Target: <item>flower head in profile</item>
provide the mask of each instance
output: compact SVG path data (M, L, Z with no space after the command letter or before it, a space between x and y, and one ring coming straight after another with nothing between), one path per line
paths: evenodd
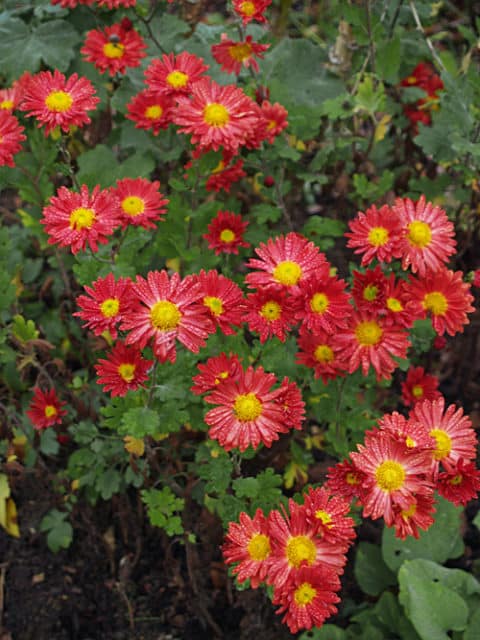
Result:
M371 263L373 259L387 263L400 256L399 251L402 225L398 216L387 204L378 209L373 205L364 212L358 212L356 218L348 222L351 231L344 234L349 239L347 246L354 249L355 254L362 254L361 265L365 266Z
M144 383L148 378L148 371L153 366L153 361L143 358L140 350L137 346L126 346L123 342L119 341L115 345L110 353L108 354L106 359L100 359L94 367L98 376L97 384L104 385L103 390L106 392L111 392L112 397L117 396L125 396L129 390L135 390L141 387L145 387Z
M74 73L68 78L55 69L54 72L42 71L30 77L24 88L23 98L20 105L20 109L26 112L27 117L36 117L39 127L45 124L45 133L46 137L55 127L60 127L64 132L68 132L71 126L82 126L92 121L86 112L96 108L99 98L95 96L95 90L90 81Z
M146 82L151 91L161 95L176 96L188 94L191 92L193 85L203 77L209 66L204 63L203 59L193 54L184 51L175 56L173 53L162 55L162 59L154 59L145 72Z
M252 21L256 21L264 24L267 20L263 14L267 7L271 4L272 0L233 0L233 10L242 20L243 24L245 25Z
M172 121L173 116L174 102L169 96L148 90L144 90L135 95L127 105L128 112L125 117L135 122L135 128L149 130L151 129L154 135L158 135L160 130L168 128Z
M110 189L120 203L120 209L122 225L125 229L128 225L141 226L147 229L155 229L155 222L164 221L163 213L166 214L166 206L169 201L165 199L159 190L160 182L156 181L152 182L144 178L125 178L117 181L116 187Z
M280 133L287 128L288 124L287 118L288 114L287 110L279 103L272 104L268 100L264 100L261 105L261 113L263 117L263 125L264 131L262 135L271 145Z
M220 44L212 45L211 50L213 56L217 63L221 65L221 69L227 73L239 74L243 68L249 68L258 73L258 64L255 58L263 59L263 54L271 45L263 45L253 41L252 36L246 36L245 41L235 41L230 39L226 34L222 34Z
M246 301L246 309L243 320L248 324L249 330L259 334L261 344L275 335L280 341L285 342L288 333L294 324L296 324L295 315L296 303L288 295L286 291L277 289L276 287L267 287L254 293L249 294Z
M29 409L26 413L36 430L41 430L57 424L61 424L63 416L68 412L62 408L66 403L59 400L54 389L50 389L47 391L43 391L38 387L34 387L34 395L30 403Z
M243 169L243 159L239 158L236 162L232 164L231 154L223 153L224 157L212 171L206 182L205 187L207 191L213 191L218 192L223 190L229 193L231 185L247 175Z
M244 302L243 293L238 285L230 279L220 274L215 270L211 270L206 272L202 269L197 277L203 294L203 303L209 311L210 317L214 325L219 327L222 332L226 335L232 335L236 332L234 328L240 326L242 322L242 314L244 307Z
M21 144L27 137L23 134L24 128L19 123L16 117L12 115L9 111L0 109L0 166L6 165L12 167L14 166L13 156L21 150Z
M71 191L64 187L60 187L56 196L52 196L49 204L43 210L43 218L40 222L45 226L45 230L49 236L48 244L58 244L63 247L69 246L73 254L84 251L88 243L94 253L98 250L98 244L104 244L108 242L107 236L111 235L120 222L119 201L107 190L101 190L97 184L90 195L87 185L82 185L79 193Z
M204 363L197 364L197 367L200 373L192 378L194 385L190 388L194 394L199 395L213 391L221 384L228 379L236 380L242 369L239 358L236 354L227 356L224 352L217 356L211 357Z
M208 233L202 236L208 241L208 248L214 250L216 255L223 253L238 254L239 247L248 247L251 245L243 239L244 232L249 223L243 220L241 215L230 211L225 211L219 210L208 226Z
M336 341L336 334L323 331L310 332L302 327L297 342L300 351L297 353L296 362L313 369L315 379L321 378L324 384L338 376L343 377L348 366L346 362L342 359L343 348Z
M401 384L402 394L402 400L406 406L411 406L422 400L433 400L441 396L438 387L439 381L437 377L432 375L426 374L423 367L412 367L408 370L406 380Z
M282 410L283 416L282 420L285 426L289 429L293 429L300 430L305 419L305 403L303 400L301 390L295 382L290 381L288 377L284 377L278 390L277 402L280 406Z
M113 76L117 73L124 74L127 68L139 67L141 61L146 55L145 50L147 46L140 34L131 28L126 29L119 23L104 27L104 30L97 29L89 31L81 51L87 61L93 63L101 74L108 70L109 75Z

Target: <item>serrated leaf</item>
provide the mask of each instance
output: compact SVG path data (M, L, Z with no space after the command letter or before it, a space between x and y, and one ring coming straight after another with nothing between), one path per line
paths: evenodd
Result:
M69 522L65 522L68 515L66 512L61 512L56 509L52 509L42 520L40 524L40 530L43 532L48 532L47 537L47 543L50 550L55 553L59 551L62 548L68 548L73 538L73 529Z
M130 435L136 438L143 438L148 435L156 435L160 430L160 414L146 407L135 407L130 409L124 414L122 418L120 431L122 435Z
M104 500L110 499L113 495L119 491L121 483L121 477L119 472L114 469L107 469L106 471L97 477L96 488L99 493Z
M46 455L56 455L59 450L59 444L57 440L57 436L55 430L51 429L47 429L42 431L40 435L40 445L39 447L41 452Z
M165 487L161 490L151 489L141 491L142 500L147 506L147 510L150 522L154 525L164 529L169 536L180 535L184 532L181 518L176 512L181 511L184 507L185 499L176 497L169 487Z

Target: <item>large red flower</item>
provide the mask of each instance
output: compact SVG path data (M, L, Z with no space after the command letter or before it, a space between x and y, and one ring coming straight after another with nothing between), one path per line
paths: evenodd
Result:
M147 130L152 129L154 135L158 135L161 129L166 129L171 124L173 115L174 103L169 96L148 90L144 90L135 95L127 105L128 114L125 116L136 123L134 127Z
M243 235L248 224L248 221L243 221L241 215L230 211L223 211L219 210L215 218L212 219L207 228L209 232L203 236L208 242L208 249L214 249L216 255L224 253L238 254L238 247L248 247L251 245L243 239Z
M108 70L111 77L117 73L125 74L127 67L139 67L142 60L146 55L145 50L147 46L141 36L132 28L126 29L119 23L110 26L106 26L104 30L90 30L87 34L86 39L81 51L87 61L93 63L101 74Z
M121 219L124 229L129 225L140 226L147 229L151 229L155 228L154 221L165 221L163 216L166 212L166 206L170 200L165 199L159 190L160 182L156 181L152 182L144 178L125 178L117 181L116 187L111 189L112 192L120 202Z
M13 156L21 149L21 143L27 138L23 134L24 128L19 123L16 117L6 110L0 109L0 166L6 165L12 167L14 166Z
M90 81L74 73L67 79L58 70L54 70L53 74L49 71L43 71L30 77L24 88L23 98L19 109L26 112L27 117L35 117L38 121L38 126L46 125L45 135L49 134L55 127L59 127L67 133L72 125L81 126L92 122L86 112L95 108L100 99L94 95L96 91Z
M31 401L27 414L36 430L41 430L62 422L62 418L67 412L62 408L66 403L59 400L54 389L43 392L39 387L34 387L34 395Z
M396 212L387 205L383 205L379 210L373 204L365 213L358 212L357 217L348 223L351 231L344 234L349 239L347 246L354 249L356 254L362 254L362 266L370 264L374 258L381 262L391 262L393 258L400 257L400 245L402 224Z
M97 383L104 386L103 391L110 392L112 396L125 396L129 390L135 390L141 387L145 387L144 383L148 378L148 370L153 366L153 361L144 359L141 354L140 349L135 346L126 346L123 342L119 341L108 355L106 359L100 359L95 367L98 378Z
M172 52L169 55L163 54L161 59L154 59L145 72L146 82L150 90L157 93L172 96L184 95L190 93L193 85L203 77L209 66L204 64L203 59L185 51L175 56Z
M211 45L211 51L213 56L217 63L221 65L221 69L227 73L234 73L238 75L241 71L243 66L245 69L250 67L253 71L258 72L258 64L254 56L263 60L263 54L271 45L263 45L253 41L252 36L247 36L245 40L240 42L232 40L225 34L222 34L220 44Z
M43 209L43 218L40 222L45 225L45 230L50 236L48 243L63 246L70 246L72 253L76 254L81 250L85 250L88 242L93 252L98 251L98 244L104 244L108 242L107 236L111 235L120 222L119 201L107 190L100 191L98 184L90 194L87 186L82 184L80 193L71 191L64 187L60 187L56 196L51 197L50 204Z

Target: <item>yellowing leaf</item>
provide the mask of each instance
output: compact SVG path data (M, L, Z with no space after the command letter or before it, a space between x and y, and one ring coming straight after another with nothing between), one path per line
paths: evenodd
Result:
M179 272L180 270L180 264L181 266L180 258L176 257L175 258L167 259L165 263L168 269L170 269L175 272Z
M15 503L12 498L8 498L6 504L6 524L4 528L8 534L19 539L20 535L20 531L18 526L17 515L17 511Z
M375 129L374 140L376 143L384 139L388 129L388 126L391 120L391 115L385 114L378 123Z
M125 445L125 450L130 453L139 457L143 455L145 451L145 447L144 440L142 439L127 435L124 439Z
M300 480L304 485L308 479L308 475L306 472L306 467L295 462L291 461L287 466L285 471L283 475L284 481L284 486L288 489L292 488L297 480Z

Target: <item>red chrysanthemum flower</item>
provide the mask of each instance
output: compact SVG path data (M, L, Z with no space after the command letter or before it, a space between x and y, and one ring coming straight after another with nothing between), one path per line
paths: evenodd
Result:
M387 204L378 209L373 204L365 213L358 212L357 217L348 223L351 231L344 234L349 239L347 246L355 250L354 254L363 254L361 264L366 267L375 258L380 262L391 262L393 258L400 257L400 245L402 225L398 216Z
M88 242L93 252L98 251L98 244L104 244L108 242L107 236L111 235L120 222L119 201L107 190L101 190L97 184L90 195L86 185L82 185L80 193L71 191L64 187L60 187L56 196L51 197L50 204L43 209L43 218L40 222L45 225L45 230L50 236L48 243L63 246L70 246L72 253L76 254L81 250L85 250Z
M194 384L191 388L192 392L197 395L213 391L224 381L228 379L237 379L242 370L239 358L236 354L228 356L223 352L218 356L209 358L205 364L198 364L197 367L201 373L192 378Z
M284 377L279 388L279 393L277 398L277 402L281 407L283 415L283 421L287 428L299 430L302 428L302 423L305 419L305 406L300 389L296 383L289 380L288 377Z
M408 419L397 411L390 414L384 414L377 422L380 429L387 432L396 440L403 445L410 449L416 448L430 451L435 448L435 440L428 432L424 425L411 419ZM377 436L378 430L377 429L365 433L365 440L368 445L369 438Z
M258 122L255 103L239 88L234 85L219 85L209 78L203 78L192 86L191 97L183 95L178 96L178 106L174 116L174 122L181 127L178 132L192 135L191 142L202 150L217 150L222 147L228 151L235 153L248 137L250 131Z
M245 40L240 42L232 40L225 34L222 34L220 44L211 45L211 51L213 56L217 63L221 65L221 69L227 73L231 73L240 74L242 67L249 68L256 72L259 72L258 64L254 57L255 56L260 59L263 59L263 54L271 45L263 45L253 41L252 36L247 36Z
M271 4L272 0L233 0L233 9L238 16L240 16L244 25L248 24L250 21L254 20L261 23L265 23L266 19L263 13L270 4Z
M9 112L13 111L18 107L22 97L22 91L21 87L18 82L16 82L9 88L0 89L0 110L5 110Z
M363 375L367 376L370 366L375 369L377 380L384 378L389 380L392 372L399 365L393 360L393 356L403 359L406 355L410 342L405 331L388 325L382 318L377 318L369 314L362 314L354 311L349 318L348 327L337 334L336 339L338 344L343 347L343 359L349 363L349 372L352 373L361 366Z
M135 122L135 127L138 128L148 130L152 129L153 134L157 136L161 129L167 129L171 123L173 116L174 102L169 96L148 90L144 90L135 95L127 105L128 114L125 117Z
M52 5L59 5L63 8L67 8L72 9L79 5L85 5L89 6L93 4L96 0L50 0Z
M411 419L422 424L429 434L437 443L432 455L434 468L438 468L439 463L449 463L454 465L461 457L466 461L474 460L476 456L477 439L470 418L464 415L462 408L457 409L455 405L450 405L445 409L445 399L441 397L433 401L425 400L416 404L410 413Z
M362 486L365 475L359 470L355 466L351 461L347 459L333 466L328 468L327 477L327 481L325 487L333 493L340 495L345 499L351 499L360 497L363 492Z
M229 165L230 159L226 161L225 156L230 154L224 153L224 159L220 161L218 165L212 171L206 182L205 187L207 191L213 191L218 192L222 189L228 193L232 184L237 181L246 176L246 174L243 170L243 159L239 159L233 164Z
M442 462L447 471L439 473L437 480L437 489L439 494L457 506L464 505L469 501L476 498L480 489L480 470L478 470L473 462L466 462L460 457L454 465L444 461Z
M350 296L346 290L346 282L334 276L329 276L329 266L326 262L307 282L300 285L300 293L302 297L298 299L298 308L295 314L296 319L302 322L302 327L311 330L315 333L321 331L332 333L345 326L347 317L352 313L352 307L350 303Z
M145 50L147 46L140 34L132 28L126 30L119 22L110 26L106 26L104 30L90 30L87 34L85 42L80 51L85 57L86 61L93 63L100 73L108 71L112 77L117 73L124 74L126 69L140 66L141 61L146 55Z
M220 274L215 270L207 271L201 270L198 276L198 281L200 285L203 296L203 303L207 308L213 324L217 327L226 335L232 335L236 333L232 326L237 327L242 324L242 316L244 308L244 300L243 293L238 285L228 278Z
M62 422L62 418L67 412L62 408L66 403L58 399L55 390L51 389L45 392L36 386L34 389L34 395L29 405L29 409L26 413L36 430L41 430Z
M139 348L135 346L127 346L122 342L118 341L115 345L112 350L108 355L106 359L100 359L95 367L98 378L97 383L104 386L103 390L106 392L111 392L112 397L117 396L125 396L129 390L135 390L141 387L145 387L144 383L148 378L148 370L153 366L153 361L144 359Z
M288 124L287 118L288 116L288 111L279 103L271 104L268 100L264 100L261 105L261 110L264 121L264 126L265 130L262 137L272 144L277 136L285 129L287 128Z
M472 305L473 297L470 292L470 284L463 282L463 273L459 271L455 272L443 268L434 273L430 273L421 279L410 278L407 288L410 299L416 301L416 307L419 317L426 317L429 313L434 330L442 336L445 332L452 336L459 332L463 332L463 325L470 323L466 313L471 313L475 310Z
M397 281L393 272L387 278L385 294L385 304L383 311L387 323L393 326L409 328L413 325L414 321L422 316L417 303L411 297L408 291L407 281L399 279Z
M353 270L353 279L352 296L355 302L357 310L375 313L385 308L386 304L387 278L378 264L374 269L368 269L363 273Z
M239 523L230 522L229 527L222 550L226 564L238 563L232 571L240 584L249 578L252 589L258 588L259 584L265 581L268 570L269 558L271 551L268 522L261 509L257 510L252 520L244 511L239 514Z
M209 435L212 439L216 439L223 448L228 451L234 448L239 448L243 453L250 445L255 449L262 443L269 448L273 441L279 439L279 433L284 433L288 431L288 427L283 423L284 417L282 408L276 401L279 394L279 389L272 390L272 387L277 381L273 373L265 373L262 367L255 369L249 366L246 371L241 371L235 380L227 379L205 399L208 403L220 405L208 411L205 417L205 422L210 426Z
M21 150L21 144L27 137L23 135L24 127L20 125L16 117L6 110L0 110L0 166L6 165L12 167L14 166L13 156Z
M338 576L332 571L324 567L313 568L303 567L280 589L276 587L272 601L274 605L281 605L276 614L285 614L282 620L289 628L292 634L296 633L302 629L309 629L322 626L326 619L337 612L336 603L341 601L336 592L340 589L340 582Z
M79 295L76 301L81 310L73 314L85 321L84 327L93 331L96 336L101 335L105 330L109 332L114 341L117 337L117 331L116 326L131 310L135 300L132 293L130 278L121 278L116 282L112 272L104 278L99 278L93 283L92 287L86 286L84 288L88 295Z
M95 90L90 81L74 73L67 79L59 70L54 70L53 74L49 71L43 71L31 76L25 86L22 100L19 108L26 113L27 117L37 117L39 127L46 124L45 133L46 137L55 127L60 127L64 132L68 132L71 126L82 126L92 121L86 112L95 109L99 99L95 95Z
M404 87L416 87L424 90L427 95L425 98L421 98L412 104L404 105L403 109L405 114L414 126L415 135L417 132L417 123L421 122L426 125L429 125L431 121L431 111L438 109L438 103L439 97L437 92L444 88L443 82L438 74L436 74L432 66L428 63L421 62L415 68L409 76L403 79L400 84Z
M120 203L121 221L124 229L129 225L140 226L147 229L154 229L156 225L152 223L166 220L163 216L166 212L166 206L170 200L165 199L159 190L160 182L156 181L152 182L143 178L125 178L117 181L116 187L111 189L112 194L117 198Z
M353 519L347 515L350 510L350 502L341 497L334 495L327 487L322 487L314 489L311 486L308 493L304 495L304 505L307 518L313 525L317 527L318 533L324 540L330 541L334 544L337 542L350 544L356 535L354 528L355 524Z
M230 211L223 211L219 210L215 218L213 218L207 228L209 233L202 235L208 242L208 249L214 249L216 255L223 253L227 253L238 254L238 247L249 247L251 244L243 240L243 235L248 224L248 221L243 221L241 214L236 214Z
M314 244L298 233L292 232L285 236L281 235L273 239L269 239L266 244L262 243L254 250L260 259L250 259L246 266L258 270L245 276L245 281L249 287L260 288L270 285L274 285L278 287L286 287L298 293L297 285L302 284L315 275L319 270L323 272L327 263L325 256Z
M247 323L250 331L258 333L262 344L268 339L275 336L284 343L288 333L296 322L295 317L296 304L288 295L286 291L277 289L276 287L267 287L257 292L249 294L246 301L246 311L242 320Z
M338 376L344 377L347 366L342 357L343 347L338 345L335 338L336 334L330 334L323 331L318 331L311 333L301 327L298 339L298 346L300 350L297 354L296 361L298 363L314 369L314 375L315 379L322 378L323 383L327 384L328 380L334 379Z
M412 367L408 370L406 380L401 384L402 394L402 400L406 406L411 406L420 401L428 399L433 400L441 396L438 387L439 381L437 377L432 375L426 374L423 367Z
M96 0L99 7L105 7L111 10L113 9L117 9L121 7L126 8L134 7L136 4L136 0Z
M431 451L414 448L409 449L403 444L392 438L387 432L380 431L366 441L366 446L357 445L358 452L352 452L351 457L354 464L364 475L361 500L363 507L363 516L375 519L383 517L387 526L392 526L395 519L394 506L406 511L415 500L415 495L433 495L433 486L430 479L431 459Z
M176 362L176 350L175 343L177 339L189 350L196 353L205 345L205 340L212 328L207 309L202 303L203 295L199 284L188 276L182 280L177 272L169 278L167 271L149 271L146 281L142 276L138 276L132 288L139 301L138 305L122 323L121 330L131 330L126 340L126 344L136 344L142 349L152 339L154 354L160 362Z
M161 59L154 59L145 72L146 82L150 90L157 93L174 96L188 94L192 91L192 86L202 78L209 67L202 59L193 54L184 51L176 56L171 52L169 55L163 54Z
M435 271L443 267L443 263L447 262L450 256L455 253L456 242L454 238L454 225L449 221L445 211L429 202L422 195L418 201L414 202L408 198L403 199L397 198L392 208L400 220L403 229L400 250L402 258L402 268L406 270L410 267L414 273L418 272L419 276L424 277L428 270Z
M472 282L472 286L475 287L480 288L480 268L478 269L476 269L473 273Z
M393 525L395 529L395 536L403 540L409 535L419 539L419 529L428 530L434 522L433 514L435 511L434 504L435 502L433 496L417 494L408 507L403 509L399 507L394 506L394 518Z

